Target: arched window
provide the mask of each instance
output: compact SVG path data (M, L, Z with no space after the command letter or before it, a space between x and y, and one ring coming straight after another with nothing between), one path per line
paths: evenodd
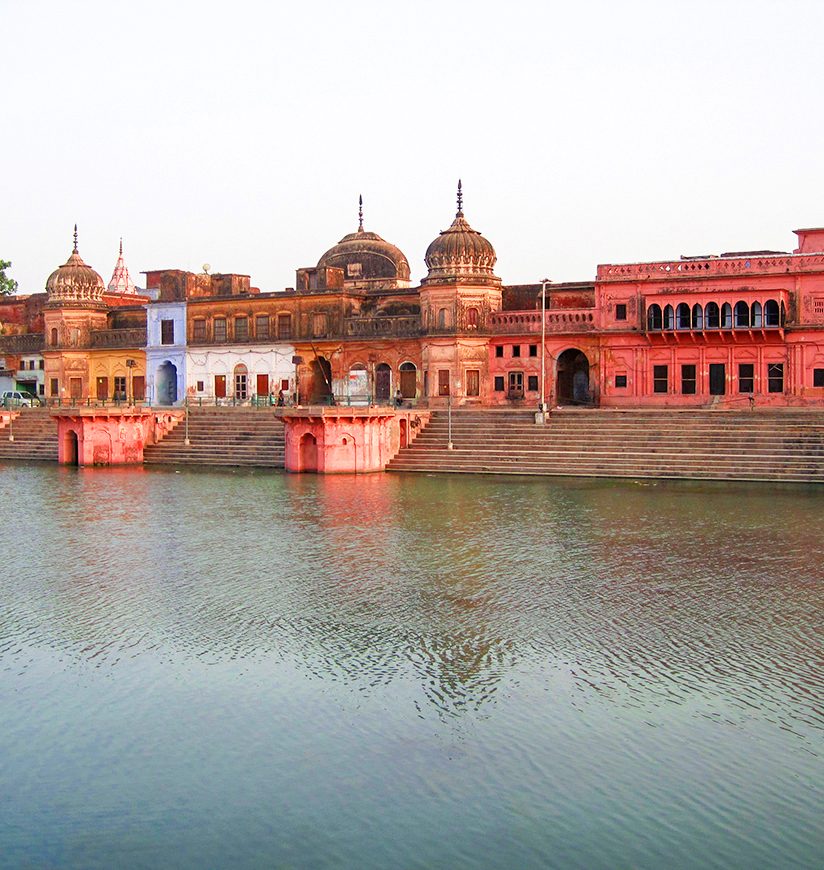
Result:
M55 327L51 329L51 346L58 346L58 329Z
M647 326L648 330L662 330L662 312L661 307L657 304L653 304L649 306L647 313Z
M721 310L721 327L727 329L732 328L732 306L728 303L723 303Z
M772 327L778 327L780 324L780 311L777 301L773 300L768 300L764 306L764 325L769 328Z
M695 329L700 330L704 328L704 316L702 307L698 304L695 304L692 309L692 328Z
M756 301L751 305L751 325L756 328L761 328L763 324L762 307L760 303Z
M663 318L663 328L666 330L670 330L674 328L674 313L673 308L670 304L664 307Z
M248 397L248 368L243 364L237 364L234 369L234 383L235 387L234 396L236 400L246 400Z
M714 302L711 302L706 305L705 312L705 324L707 329L716 329L720 327L720 312L718 304Z
M469 307L466 312L466 325L468 329L478 329L478 309L474 307Z
M750 314L749 307L745 301L740 301L735 304L734 314L735 328L748 328L750 325Z
M680 330L685 329L689 329L691 325L691 313L689 305L685 303L680 303L676 309L676 328Z
M438 310L437 321L437 326L440 330L446 328L447 308L442 308Z

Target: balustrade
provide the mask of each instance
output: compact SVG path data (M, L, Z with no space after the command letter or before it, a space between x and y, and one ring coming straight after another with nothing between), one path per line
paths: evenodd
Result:
M145 327L128 328L97 330L91 331L89 345L93 348L145 348L147 341L147 332Z
M595 329L594 314L593 309L557 309L546 311L545 316L546 332L550 334L555 333L591 331ZM502 334L541 333L541 311L515 311L513 312L497 312L490 315L490 328L493 333Z

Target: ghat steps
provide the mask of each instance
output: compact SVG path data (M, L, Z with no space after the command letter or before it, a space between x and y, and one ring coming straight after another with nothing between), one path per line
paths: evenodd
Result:
M598 477L665 478L805 482L824 482L824 411L801 409L741 411L694 410L573 410L553 411L547 425L536 425L532 411L478 411L464 409L452 411L452 450L448 450L448 413L443 411L434 412L429 424L410 447L402 449L389 465L389 471L517 474Z
M239 466L284 468L284 425L272 409L206 407L189 410L189 445L185 445L186 427L182 421L159 444L144 447L144 464L224 466Z
M0 427L0 461L11 459L20 460L57 462L58 458L57 422L50 416L48 408L37 408L22 408L10 424ZM9 440L9 434L13 434L14 440Z

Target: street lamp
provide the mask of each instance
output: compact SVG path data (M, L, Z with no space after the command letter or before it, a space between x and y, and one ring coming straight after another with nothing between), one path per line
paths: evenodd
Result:
M540 394L540 401L539 408L541 416L541 422L545 422L546 404L545 398L546 394L545 389L545 364L546 348L545 344L546 338L546 286L551 283L550 279L546 278L541 281L542 288L541 295L541 367Z

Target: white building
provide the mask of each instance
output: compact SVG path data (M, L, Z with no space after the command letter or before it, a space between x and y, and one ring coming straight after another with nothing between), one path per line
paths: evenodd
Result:
M209 344L193 345L188 348L187 361L187 384L189 397L219 403L246 402L252 400L265 400L271 397L274 401L281 390L291 393L294 388L295 367L291 361L295 353L294 345L279 342L242 345L238 343L222 345Z

